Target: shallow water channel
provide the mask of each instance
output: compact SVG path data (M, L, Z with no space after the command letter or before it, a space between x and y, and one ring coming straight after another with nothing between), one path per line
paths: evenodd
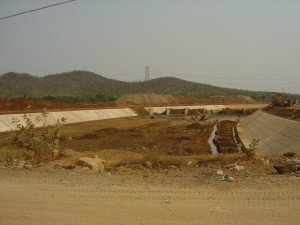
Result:
M241 150L241 146L238 141L237 139L237 135L235 131L235 130L234 126L232 129L233 137L239 151L239 153L243 152Z
M219 154L216 146L213 141L214 137L215 139L215 134L217 130L217 125L214 125L214 127L210 137L208 140L209 145L211 146L211 150L212 154Z

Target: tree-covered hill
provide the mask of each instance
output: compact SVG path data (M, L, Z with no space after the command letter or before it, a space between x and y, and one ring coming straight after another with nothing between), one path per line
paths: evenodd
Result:
M82 99L86 99L98 95L106 95L118 97L124 94L131 93L162 93L174 95L178 95L198 97L206 97L216 95L243 95L250 96L255 99L272 99L275 93L269 92L258 92L234 89L227 88L223 88L205 84L191 82L172 77L166 77L154 79L143 82L127 82L109 79L97 74L85 71L73 71L41 77L37 77L27 74L7 73L0 76L0 97L5 98L11 98L23 96L35 98L41 98L47 96L51 96L55 97L60 96L65 96L76 97Z

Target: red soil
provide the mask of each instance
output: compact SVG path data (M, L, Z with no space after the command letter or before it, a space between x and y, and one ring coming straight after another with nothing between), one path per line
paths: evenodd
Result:
M0 99L0 113L3 114L11 113L22 112L26 109L27 106L31 106L32 110L35 111L40 111L44 108L47 108L49 110L72 110L101 108L105 108L116 107L116 103L106 102L67 102L59 101L39 100L35 100L23 98L18 98L14 99Z

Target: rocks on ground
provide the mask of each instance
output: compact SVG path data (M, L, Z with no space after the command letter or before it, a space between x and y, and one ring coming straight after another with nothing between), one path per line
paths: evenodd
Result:
M51 158L54 159L59 159L66 156L66 154L62 151L60 151L56 149L54 149L51 155Z
M79 166L86 167L95 172L100 172L102 173L105 169L105 165L106 161L99 158L82 157L77 161L77 165Z
M19 162L17 167L20 169L32 169L32 164L29 162L21 161Z
M244 171L245 169L245 167L243 166L241 166L236 163L233 164L227 165L226 164L226 168L230 170L237 171Z
M152 168L153 166L151 162L147 161L145 164L146 167L148 168Z
M275 164L274 167L279 174L290 173L292 173L297 171L297 166L295 164L287 163L283 163L279 164Z
M29 170L33 168L33 166L30 162L22 160L18 160L14 159L10 162L8 162L4 163L5 167L5 168L16 169L14 168L21 169L29 169Z
M296 153L294 152L287 152L283 154L283 156L288 157L292 157L296 156Z

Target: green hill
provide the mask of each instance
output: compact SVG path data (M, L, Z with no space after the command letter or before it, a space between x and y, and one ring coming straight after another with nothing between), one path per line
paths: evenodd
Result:
M166 77L154 79L143 82L127 82L109 79L97 74L85 71L74 71L41 77L37 77L26 74L7 73L0 76L0 97L5 98L11 98L23 96L34 98L41 98L47 96L67 96L76 97L82 99L87 99L99 95L106 95L118 97L124 94L133 93L160 93L176 95L199 97L206 97L216 95L243 95L250 96L255 99L271 99L275 94L271 92L258 92L234 89L227 88L223 88L205 84L191 82L172 77Z

